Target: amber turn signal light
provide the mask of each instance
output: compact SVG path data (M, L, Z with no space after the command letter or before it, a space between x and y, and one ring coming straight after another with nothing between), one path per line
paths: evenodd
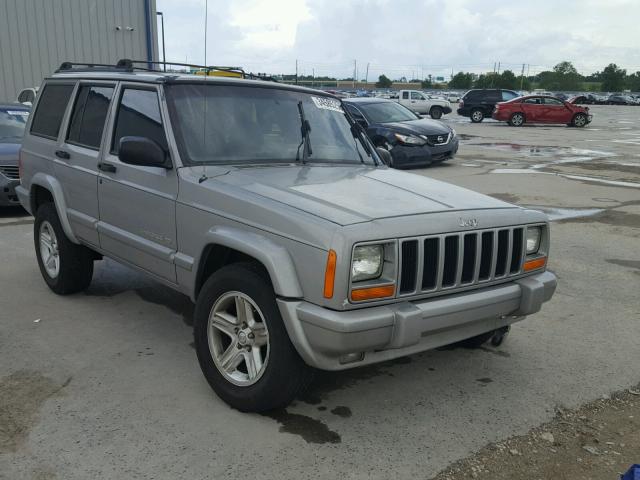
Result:
M545 257L542 257L534 259L526 261L525 262L523 268L525 272L526 272L538 269L544 267L546 264L547 258Z
M364 288L356 289L352 290L351 295L351 301L361 301L382 298L392 297L395 292L395 285L387 285L389 286L384 286Z
M334 293L334 286L336 269L337 259L337 254L333 249L328 252L327 262L325 271L324 290L324 297L328 299L332 298Z

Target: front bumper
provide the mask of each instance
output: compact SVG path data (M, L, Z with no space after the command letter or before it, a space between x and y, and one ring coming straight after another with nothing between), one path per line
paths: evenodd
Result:
M426 166L453 158L457 152L459 145L459 141L457 136L450 140L447 144L431 146L431 145L418 146L404 145L396 145L390 150L393 160L393 166L397 168L410 167Z
M522 278L509 283L478 290L412 302L405 301L387 305L348 311L334 311L303 301L278 300L278 305L290 338L304 361L311 366L325 370L340 370L383 361L443 346L506 326L540 310L542 304L552 298L557 282L555 275L549 271ZM345 355L351 356L347 364Z
M16 187L20 184L20 180L12 179L8 178L1 174L0 175L0 206L19 206L20 202L16 192Z

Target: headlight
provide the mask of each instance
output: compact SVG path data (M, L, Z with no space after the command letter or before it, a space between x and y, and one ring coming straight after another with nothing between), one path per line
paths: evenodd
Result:
M382 272L384 257L384 250L382 245L365 245L361 246L357 246L354 250L352 264L352 270L351 274L353 282L378 278Z
M536 227L527 227L526 252L528 254L533 254L537 252L540 245L541 235L542 229L538 226Z
M402 143L410 145L425 145L427 141L417 136L411 135L405 135L397 133L395 133L395 137Z
M452 128L451 131L451 136L454 137L458 134L457 133L456 130Z

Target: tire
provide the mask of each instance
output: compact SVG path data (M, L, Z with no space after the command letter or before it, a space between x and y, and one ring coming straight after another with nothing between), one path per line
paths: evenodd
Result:
M517 112L512 114L508 121L509 125L516 127L518 127L522 126L525 122L525 117L523 113Z
M461 341L456 343L455 346L470 349L476 349L481 347L489 341L494 335L496 331L490 331Z
M572 126L576 127L581 128L587 125L588 119L586 115L582 113L578 113L573 117L572 122Z
M303 362L291 342L284 325L268 275L260 265L249 263L239 263L226 266L215 272L204 284L197 299L194 317L194 336L197 355L203 374L211 387L221 399L232 407L244 412L263 412L287 406L311 381L312 369ZM238 314L237 305L243 306L244 316Z
M484 117L484 113L482 109L476 108L470 111L470 118L473 123L479 123L483 121Z
M76 293L84 290L90 285L93 273L94 253L86 247L72 243L64 232L55 207L53 203L48 202L41 205L36 211L34 226L34 242L38 264L43 278L51 290L60 295L66 295Z
M436 120L441 118L443 114L443 112L442 108L437 106L434 106L430 108L429 114L432 119L436 119Z

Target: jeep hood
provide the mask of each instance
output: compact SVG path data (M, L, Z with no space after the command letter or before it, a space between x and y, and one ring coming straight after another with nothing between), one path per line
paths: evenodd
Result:
M216 176L214 180L241 188L248 192L292 207L337 224L344 225L366 222L378 219L447 211L499 208L518 208L512 205L472 191L420 175L407 173L387 168L376 168L361 166L331 166L324 164L292 165L283 165L240 167L230 167L226 174Z

